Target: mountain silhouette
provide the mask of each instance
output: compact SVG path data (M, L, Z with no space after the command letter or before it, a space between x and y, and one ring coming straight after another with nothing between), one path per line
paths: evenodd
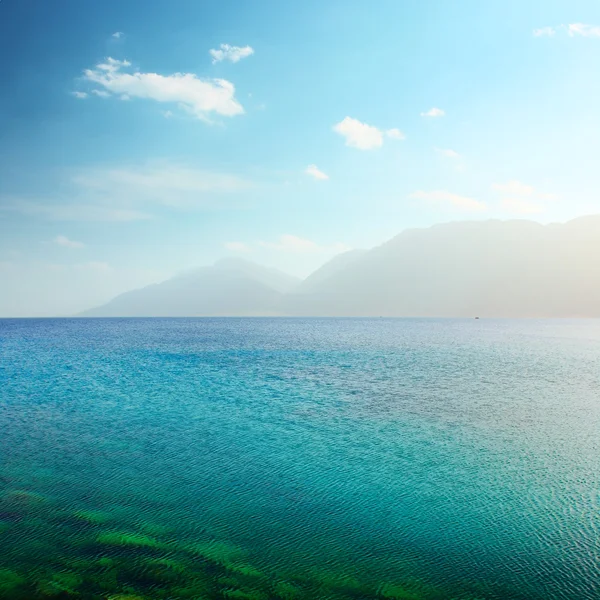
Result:
M218 261L211 267L198 268L181 274L163 282L121 294L105 305L84 312L79 316L92 317L143 316L261 316L277 314L283 293L289 290L299 283L298 279L275 269L264 267L245 260L234 258L225 258Z
M106 305L88 312L86 316L178 316L223 315L238 316L263 315L326 316L498 317L600 317L600 216L586 216L561 224L544 225L526 220L498 220L454 222L423 229L408 229L382 245L367 251L351 251L337 256L301 282L278 271L236 259L225 259L208 268L198 269L156 285L121 295Z

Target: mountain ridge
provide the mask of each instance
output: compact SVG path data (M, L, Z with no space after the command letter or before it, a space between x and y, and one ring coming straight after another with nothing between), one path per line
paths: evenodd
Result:
M302 281L276 270L234 257L221 259L211 267L202 267L155 285L125 293L103 306L88 311L79 316L296 316L519 317L600 317L600 215L590 215L562 223L542 224L524 219L511 220L461 221L439 224L426 228L407 229L380 245L368 250L353 250L336 256Z

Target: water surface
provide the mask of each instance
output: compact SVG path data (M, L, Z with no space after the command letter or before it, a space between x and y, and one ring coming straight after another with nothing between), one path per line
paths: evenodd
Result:
M551 321L365 319L86 319L78 320L0 320L0 598L104 598L287 599L298 598L432 600L598 600L600 596L600 321Z

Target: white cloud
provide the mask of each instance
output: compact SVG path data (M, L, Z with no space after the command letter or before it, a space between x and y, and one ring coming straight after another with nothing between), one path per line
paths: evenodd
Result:
M426 191L420 190L411 194L410 198L421 200L433 204L445 205L457 210L466 211L481 211L486 210L486 205L481 201L442 190Z
M419 113L423 117L432 117L430 118L442 117L446 114L444 110L439 108L434 107L425 112Z
M526 184L517 180L511 180L505 183L496 183L492 184L492 189L500 195L500 205L502 209L510 213L525 214L535 214L544 212L545 208L543 202L557 200L557 195L538 191L535 187Z
M569 24L564 24L556 26L549 26L538 28L533 30L533 37L554 37L559 31L565 33L570 37L580 36L583 37L592 37L596 38L600 37L600 26L581 23L573 23Z
M537 28L539 29L534 29L533 32L534 37L550 37L555 35L556 33L556 28L554 27L546 26L548 27Z
M280 235L277 242L267 242L261 241L257 243L261 247L272 249L283 252L302 254L321 253L340 253L352 249L344 243L337 243L330 245L321 245L314 241L289 234Z
M61 246L75 249L82 248L85 246L82 242L71 240L64 235L60 235L53 239L53 242Z
M500 192L514 195L525 196L531 196L536 192L533 186L528 185L516 180L512 180L502 184L495 183L491 185L493 190Z
M503 210L510 213L519 214L538 214L544 212L545 209L543 205L534 202L530 202L521 198L504 198L500 201L500 205Z
M120 60L108 57L105 63L100 63L95 67L103 72L114 73L118 71L124 67L126 68L131 66L132 62L125 60ZM88 69L83 72L86 73L91 70Z
M457 152L451 149L434 148L437 153L442 155L448 158L455 159L460 159L461 155Z
M404 140L406 136L403 132L396 128L391 128L393 129L390 129L385 132L386 136L392 139L399 140Z
M254 50L251 46L240 47L227 44L221 44L219 49L210 49L209 52L213 59L213 65L224 60L227 60L233 63L237 63L242 59L250 56L254 54Z
M123 37L124 35L124 33L120 31L116 31L118 32L113 33L111 37L117 39L119 39Z
M511 180L502 184L494 183L491 188L501 193L516 196L535 198L542 200L554 200L558 197L554 194L541 192L537 190L533 186L525 184L517 180Z
M238 242L232 241L234 242L225 242L224 247L228 250L234 252L241 252L246 253L251 251L251 248L246 244L242 242Z
M132 65L126 60L121 61L109 57L106 61L84 71L84 79L95 84L102 86L106 92L122 97L150 99L162 103L176 104L197 118L207 120L212 112L226 117L241 114L245 111L235 97L235 89L233 84L223 79L201 79L192 73L176 73L166 76L155 73L145 73L137 71L131 73L123 71Z
M110 96L111 95L107 92L103 90L98 90L94 89L91 93L97 96L102 98L106 98Z
M174 113L172 111L168 110L166 112L165 110L163 114L165 118L169 119L173 117L174 115Z
M568 34L572 37L577 35L585 37L600 37L600 26L596 26L587 24L577 23L567 25Z
M310 176L318 180L328 180L329 176L322 171L315 165L311 164L305 169L305 173Z
M341 122L336 124L333 128L335 132L341 135L345 138L347 146L357 148L363 150L369 150L383 146L383 134L378 128L368 125L350 117L345 117Z
M70 93L75 97L79 99L84 99L88 97L88 95L86 92L74 91Z
M369 150L383 146L384 136L396 140L405 140L405 134L397 128L393 128L383 131L374 126L363 123L356 119L347 116L341 122L334 125L333 130L345 138L347 146L357 148L363 150Z

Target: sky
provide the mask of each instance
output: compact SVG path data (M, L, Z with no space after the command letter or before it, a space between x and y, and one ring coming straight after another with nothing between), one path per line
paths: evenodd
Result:
M0 317L68 315L102 303L117 294L229 256L243 257L303 277L344 249L374 247L406 229L455 220L524 218L549 223L600 212L600 71L600 4L595 0L403 0L252 1L150 0L1 0L0 5Z

